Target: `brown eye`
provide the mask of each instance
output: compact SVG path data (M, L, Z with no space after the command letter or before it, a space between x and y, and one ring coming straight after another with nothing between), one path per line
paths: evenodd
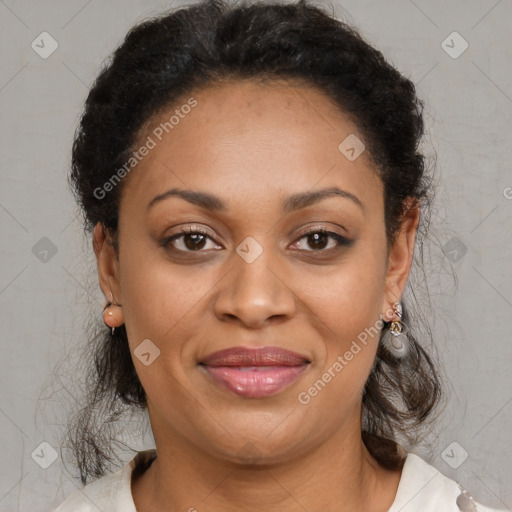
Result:
M350 240L339 234L322 228L315 228L310 230L309 230L300 237L299 240L306 239L306 244L302 244L309 246L312 250L302 249L310 252L326 252L332 249L336 249L342 246L350 246L354 240ZM334 241L329 247L329 239Z
M164 239L161 243L162 246L178 251L185 252L198 252L204 250L207 243L208 239L214 241L208 233L198 228L193 228L189 227L187 228L180 228L180 233L171 236Z

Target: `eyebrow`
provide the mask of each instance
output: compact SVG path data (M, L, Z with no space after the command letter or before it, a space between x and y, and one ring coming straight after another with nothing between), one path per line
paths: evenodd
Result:
M364 210L364 205L358 197L351 193L336 187L327 188L299 193L290 196L283 201L283 212L289 213L309 206L331 197L340 197L350 200ZM148 205L146 211L150 209L158 203L171 197L179 197L190 203L201 207L207 210L212 211L224 212L228 210L226 205L220 197L204 192L173 188L163 193L158 195L151 200Z

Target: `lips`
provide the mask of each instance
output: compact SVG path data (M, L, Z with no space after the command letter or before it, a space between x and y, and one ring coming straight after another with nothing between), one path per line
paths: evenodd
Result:
M261 366L298 366L309 362L306 358L294 352L276 347L264 347L251 349L243 347L235 347L213 353L204 359L202 363L211 367L225 366L234 367Z
M276 347L265 347L257 348L235 347L213 353L201 361L200 365L215 383L241 396L253 398L259 398L272 395L288 387L299 378L302 373L307 369L310 362L307 358L294 352Z

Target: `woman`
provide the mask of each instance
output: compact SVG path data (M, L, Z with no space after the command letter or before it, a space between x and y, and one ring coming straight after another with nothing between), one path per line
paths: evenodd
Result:
M133 28L92 87L74 144L71 180L93 240L101 288L108 302L102 317L109 330L95 354L96 385L73 438L83 484L91 477L101 477L66 499L57 512L98 510L131 512L190 511L428 511L486 510L463 489L396 441L411 439L433 414L442 397L437 367L414 333L416 327L403 301L419 230L428 215L429 183L423 156L417 150L423 132L422 103L416 98L414 85L384 60L356 31L303 0L288 4L249 4L234 6L211 0L160 16ZM105 476L108 451L87 427L93 409L102 404L113 410L121 404L147 409L157 449L141 451L121 470Z

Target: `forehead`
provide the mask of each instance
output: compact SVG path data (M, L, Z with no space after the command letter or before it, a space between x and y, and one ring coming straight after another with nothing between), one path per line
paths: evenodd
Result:
M123 195L128 201L149 202L156 195L174 186L184 188L206 190L224 197L239 197L267 200L275 196L334 185L342 187L357 195L371 199L372 194L381 195L380 180L365 151L354 160L350 160L342 150L353 137L362 142L362 137L348 117L339 111L331 100L317 89L284 81L264 83L245 80L220 83L193 92L149 120L142 130L134 149L150 141L152 148L124 180Z

